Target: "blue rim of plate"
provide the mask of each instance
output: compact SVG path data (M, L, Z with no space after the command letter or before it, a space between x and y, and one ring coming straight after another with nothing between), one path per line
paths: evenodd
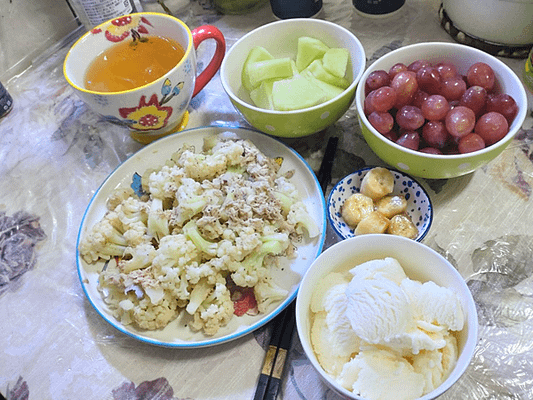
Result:
M351 235L346 237L339 229L336 222L333 219L330 210L332 208L333 196L337 194L338 190L347 180L351 179L355 176L361 176L366 172L378 166L368 166L357 170L338 181L329 193L326 206L326 210L328 221L331 226L338 237L344 240L351 237L356 237L353 233L353 229L350 229ZM426 227L422 232L415 240L421 242L429 231L433 221L433 208L430 196L423 186L415 179L409 175L395 169L388 167L384 167L393 173L412 182L417 186L427 199L428 215L429 213L428 219L423 221ZM336 216L340 218L340 215Z
M197 342L186 342L174 343L141 336L127 329L114 317L106 314L100 309L92 298L84 282L79 245L86 218L101 190L116 172L129 160L141 152L145 152L164 141L193 132L208 130L212 130L218 133L229 131L233 132L244 131L251 135L257 135L279 143L284 147L305 165L308 171L313 178L316 191L319 195L322 208L322 224L323 228L316 247L316 253L314 259L309 261L309 268L313 260L321 254L325 242L327 221L325 198L317 178L309 164L302 156L279 139L265 134L257 130L246 127L231 125L207 125L183 130L158 139L142 148L128 157L117 166L113 170L100 185L90 200L83 215L78 232L76 243L76 262L78 277L86 298L97 313L107 322L116 329L126 335L142 342L163 347L174 348L195 348L208 347L229 342L242 337L260 328L272 320L296 298L300 282L306 272L302 273L300 281L292 293L273 310L258 321L246 328L227 335Z

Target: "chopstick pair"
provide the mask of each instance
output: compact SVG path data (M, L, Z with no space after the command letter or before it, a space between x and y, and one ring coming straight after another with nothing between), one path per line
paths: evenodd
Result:
M292 341L295 323L294 313L295 311L295 299L273 320L273 330L268 350L263 365L257 388L255 393L254 400L259 400L276 399L278 393L281 385L281 381L285 364Z
M273 320L273 330L270 341L269 346L263 365L257 388L255 393L254 400L276 400L281 384L284 368L292 342L295 324L295 299ZM330 137L328 141L327 145L317 177L323 193L325 194L331 179L331 172L338 143L338 137Z

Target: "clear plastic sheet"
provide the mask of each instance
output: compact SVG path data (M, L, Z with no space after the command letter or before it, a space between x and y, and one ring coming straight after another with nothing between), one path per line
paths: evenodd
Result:
M20 212L37 218L43 234L33 247L35 264L9 280L0 293L0 392L12 399L33 398L54 399L77 398L131 398L143 388L163 388L164 398L219 399L252 399L268 343L270 325L235 341L211 348L176 350L151 346L121 334L104 321L85 298L76 271L76 240L80 223L88 203L100 184L119 164L143 146L133 141L125 129L102 121L78 99L62 77L62 62L70 44L77 34L61 43L22 74L4 83L14 98L14 110L0 122L0 214L11 217ZM431 195L435 212L433 225L424 243L442 253L458 268L470 287L478 305L480 332L475 356L465 375L441 398L446 399L533 399L533 276L533 205L532 120L528 115L522 131L504 153L488 165L467 176L443 181L419 180ZM320 17L338 23L353 31L364 45L368 64L384 53L409 43L452 40L438 23L438 0L408 0L399 14L386 19L368 19L356 14L349 0L325 0ZM383 165L364 143L353 106L335 126L311 137L284 141L303 155L317 172L328 137L335 135L341 138L332 173L332 184L363 165ZM224 33L229 47L244 34L258 26L275 20L268 5L253 13L235 16L217 14L209 1L192 1L188 7L175 7L175 14L192 28L205 24L214 24ZM283 382L282 399L338 399L312 369L295 334ZM189 127L212 125L248 126L229 101L217 77L191 102ZM198 50L199 68L206 64L213 47L202 44ZM523 60L502 59L518 74L522 72ZM328 227L326 247L338 240Z

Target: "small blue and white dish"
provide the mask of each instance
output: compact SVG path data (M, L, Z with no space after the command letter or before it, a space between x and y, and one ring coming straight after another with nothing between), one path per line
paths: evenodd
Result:
M394 194L403 195L407 201L407 213L411 218L418 230L418 236L414 239L419 242L426 236L432 223L433 215L433 210L431 201L429 196L425 189L413 178L403 173L393 169L388 168L394 177ZM344 203L351 195L360 191L361 182L368 171L375 167L370 166L359 170L345 177L338 182L330 192L327 203L327 211L328 219L336 234L343 239L350 238L356 236L352 228L346 224L341 215L341 208Z

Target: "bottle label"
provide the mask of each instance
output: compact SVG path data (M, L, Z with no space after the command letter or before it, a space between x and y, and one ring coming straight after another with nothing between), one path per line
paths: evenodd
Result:
M110 0L106 1L96 0L82 0L81 3L89 21L93 25L97 25L110 19L124 15L133 12L133 8L129 0Z

